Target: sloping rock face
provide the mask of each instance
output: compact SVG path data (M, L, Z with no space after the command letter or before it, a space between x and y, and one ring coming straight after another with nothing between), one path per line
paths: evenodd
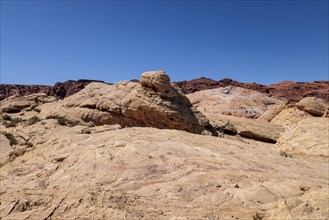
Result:
M317 116L324 116L325 112L329 109L329 103L321 99L314 97L307 97L303 99L296 104L297 108L306 112L312 115Z
M73 219L77 218L130 219L229 219L252 219L257 213L267 219L277 218L282 219L326 219L329 213L328 202L328 161L299 158L289 158L280 156L279 152L270 145L250 140L247 142L235 141L223 138L219 141L216 137L196 135L182 131L150 128L127 128L88 134L78 133L79 126L72 128L77 132L69 132L63 125L59 127L46 142L38 145L15 160L0 167L1 191L0 215L2 219ZM49 125L48 130L54 129Z
M211 126L207 118L193 107L188 99L182 94L176 91L170 84L169 78L164 72L157 71L143 73L141 77L141 83L125 81L114 85L109 85L101 83L91 83L83 90L78 93L58 102L43 106L41 114L45 118L51 118L66 117L70 120L77 121L89 122L95 125L112 124L119 124L124 127L126 126L131 127L135 126L177 129L199 134L211 134L216 135L215 130Z
M296 124L297 123L304 118L313 117L308 113L300 110L294 106L290 106L292 107L287 107L283 109L279 112L272 118L268 121L274 124L280 125L285 127ZM263 113L267 115L267 112ZM260 120L263 118L259 118ZM268 110L271 111L272 109Z
M326 117L318 117L321 115L326 116L324 112L324 108L320 105L320 108L315 108L320 104L324 102L316 98L306 98L301 101L302 102L295 105L283 105L275 106L263 114L265 116L256 119L261 123L269 122L276 125L283 126L285 129L277 140L276 146L289 155L311 155L319 157L329 158L329 119ZM318 112L318 116L314 116L314 111ZM307 112L313 112L311 114Z
M221 134L234 135L238 135L245 138L271 143L276 143L281 133L285 131L283 126L269 123L275 116L287 106L286 102L279 100L256 91L234 86L228 86L219 88L200 91L192 93L187 95L194 107L195 107L209 118L210 122ZM253 120L259 117L259 116L263 118L259 120ZM266 113L269 116L262 116ZM270 112L269 109L273 109Z
M9 155L13 148L11 147L9 139L3 134L0 134L0 141L1 145L0 150L0 167L6 162L9 157Z
M261 115L270 107L274 105L284 104L285 102L274 98L256 91L239 87L233 86L227 86L214 89L210 89L196 92L189 94L187 96L193 105L200 111L205 114L210 115L215 115L219 114L230 115L241 117L250 118L257 118Z
M73 81L75 80L71 80L64 82L57 82L54 86L36 85L26 85L4 84L0 84L0 100L2 100L8 97L16 95L17 96L24 96L29 95L35 93L44 93L50 96L54 96L58 98L62 99L76 93L81 90L87 85L92 82L101 82L105 83L106 82L95 80L91 80L79 79L81 80Z
M291 125L287 127L285 132L281 135L276 145L281 149L290 154L297 155L308 155L319 156L329 158L329 119L322 117L310 117L301 119L298 123Z
M263 93L268 94L276 98L282 99L292 103L296 103L305 97L315 97L323 99L329 102L329 81L300 82L284 81L277 84L273 84L269 86L253 83L244 83L232 80L233 79L224 79L218 81L206 78L201 78L188 81L176 82L175 86L179 88L182 92L187 94L202 90L211 89L220 87L231 86L236 86L240 87L254 90Z
M57 100L55 97L47 96L46 94L42 93L33 93L33 94L25 96L12 96L5 99L0 102L0 113L18 113L22 111L23 110L31 111L37 107L40 104L48 103L53 102Z
M268 122L272 121L275 116L276 116L282 111L287 108L288 108L286 103L282 104L279 104L271 106L259 117L257 119L260 121L264 121Z

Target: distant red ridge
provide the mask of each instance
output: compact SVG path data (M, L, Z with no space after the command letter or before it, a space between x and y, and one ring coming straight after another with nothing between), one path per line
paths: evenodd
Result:
M285 81L267 86L267 85L252 83L244 83L226 78L218 81L203 77L188 81L174 82L173 85L179 90L186 94L202 90L215 88L229 86L229 85L241 87L254 90L278 98L287 100L289 102L297 102L303 98L312 96L324 99L329 102L329 81L299 82ZM76 81L72 80L57 83L53 86L37 85L24 85L4 84L0 84L0 100L13 95L20 95L24 96L32 93L36 93L40 92L45 93L48 95L57 97L61 99L76 93L92 82L102 82L104 81L80 79Z
M215 88L229 86L229 85L241 87L254 90L259 92L268 94L274 97L284 99L292 103L300 101L302 98L314 96L315 97L321 98L329 102L329 81L323 81L305 82L301 82L283 81L279 83L270 85L270 86L260 84L252 83L244 83L236 81L226 78L218 81L202 77L201 78L195 79L188 81L183 81L174 83L175 87L183 92L187 94L202 90Z
M102 82L104 81L92 80L81 79L76 81L72 80L69 80L65 82L57 82L54 86L36 85L26 85L4 84L0 84L0 100L2 100L10 96L15 95L25 96L34 93L45 93L50 96L54 96L59 98L62 99L66 97L76 93L82 89L87 85L92 82Z

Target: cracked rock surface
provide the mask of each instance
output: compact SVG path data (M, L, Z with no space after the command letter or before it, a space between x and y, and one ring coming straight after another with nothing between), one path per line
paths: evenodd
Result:
M125 128L88 134L59 131L46 141L13 161L1 167L0 216L4 219L90 219L208 219L212 216L222 219L232 218L249 219L256 213L262 214L268 219L274 218L283 219L325 219L329 213L327 202L329 198L328 185L328 161L307 157L283 157L273 145L251 140L240 140L198 135L182 131L151 128Z

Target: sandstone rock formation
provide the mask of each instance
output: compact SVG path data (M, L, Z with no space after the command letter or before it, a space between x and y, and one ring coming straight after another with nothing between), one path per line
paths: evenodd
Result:
M14 95L23 96L29 95L35 93L44 93L50 96L54 96L58 98L62 99L76 93L82 89L87 85L92 82L100 82L105 83L104 81L94 80L89 80L81 79L76 81L72 80L69 80L65 82L57 82L54 86L38 85L26 85L4 84L0 84L0 100L2 100L6 98Z
M279 152L269 144L248 140L248 142L235 141L223 138L219 141L216 137L196 135L182 131L150 128L125 128L117 130L106 131L92 134L69 133L65 130L56 132L45 142L37 146L12 162L6 164L0 168L1 187L0 192L0 214L2 219L80 219L84 218L117 219L253 219L253 216L260 215L267 219L279 218L304 219L326 219L329 213L328 202L328 161L299 158L292 158L280 156Z
M215 131L211 126L207 118L193 107L188 99L182 94L176 91L170 84L169 78L164 72L156 71L143 73L141 79L141 83L124 81L113 85L109 85L102 83L91 83L83 90L76 94L56 103L51 103L48 105L43 105L41 114L43 118L52 118L65 117L71 121L89 122L95 125L114 124L119 124L124 127L126 126L130 127L135 126L177 129L199 134L203 133L216 135Z
M329 101L329 81L321 80L323 81L305 82L301 82L283 81L279 83L268 86L269 93L273 96L279 98L283 98L289 101L290 102L295 103L299 101L305 97L315 97L320 98L324 100Z
M250 119L237 117L225 115L207 115L212 125L221 132L231 135L235 135L237 134L243 137L271 143L276 143L280 136L284 131L284 127L282 126L264 122L258 123L260 122Z
M285 81L275 84L269 85L265 85L253 83L244 83L226 78L218 81L202 77L197 79L172 83L175 89L181 91L182 93L189 94L198 91L229 86L236 86L257 91L289 102L295 103L306 97L317 97L329 101L329 81L300 82ZM37 85L24 85L0 84L0 100L1 100L10 96L15 95L25 96L34 93L45 93L50 96L54 96L58 98L62 99L76 93L92 82L100 82L104 83L103 81L93 80L86 80L82 79L76 81L72 80L57 83L53 86ZM140 82L136 79L131 82Z
M295 105L281 105L275 106L263 114L258 120L263 124L264 120L273 124L281 126L285 128L278 139L276 146L288 155L307 155L320 156L325 158L329 158L329 119L325 117L318 117L324 113L324 109L327 108L324 101L313 97L305 98ZM313 116L317 114L317 117Z
M212 89L221 87L234 86L240 87L257 91L264 93L268 93L267 88L267 86L259 84L253 83L243 83L227 78L221 79L223 80L218 80L218 81L203 77L202 77L200 78L199 78L188 81L175 82L174 85L175 86L180 89L183 93L188 94L193 93L197 91Z
M329 103L322 99L314 97L306 97L298 102L296 105L298 109L302 110L316 116L323 116L326 110L329 109Z
M314 116L318 117L322 116L324 117L328 117L329 103L322 99L314 97L306 97L299 102L295 104L284 104L274 105L269 108L257 119L260 121L264 121L271 122L277 124L286 126L287 125L295 124L304 118L306 118Z
M9 139L3 134L0 134L0 144L1 142L0 151L0 166L1 166L5 163L8 158L11 151L12 151L12 147L11 147Z
M321 117L309 117L301 119L298 123L286 127L286 131L282 134L278 140L277 145L278 147L289 154L298 155L308 155L319 156L329 158L329 119Z
M329 118L314 116L314 108L322 114L323 109L304 101L298 104L288 104L263 94L237 87L220 88L196 93L194 105L199 107L200 113L184 95L171 86L169 78L164 72L145 72L139 81L130 82L125 81L112 85L101 83L91 83L79 92L62 100L42 94L35 94L23 97L9 97L0 102L0 219L20 220L35 219L202 219L327 219L329 215L329 172ZM224 107L231 113L238 105L253 109L261 115L258 119L241 117L249 115L222 115ZM197 134L214 132L215 127L224 134L222 138ZM238 103L229 105L233 99Z
M201 78L188 81L176 82L175 86L181 90L182 92L187 94L202 90L211 89L221 87L232 86L236 86L253 90L273 96L273 97L285 100L289 102L295 103L299 101L305 97L317 97L329 101L329 81L300 82L284 81L274 84L268 86L254 83L244 83L232 80L233 79L223 79L218 81L206 78Z
M286 127L297 124L299 122L304 118L313 117L308 113L300 110L294 106L292 106L284 109L275 116L270 122L274 124L280 125Z
M18 113L22 111L24 109L30 111L34 109L40 104L48 103L53 102L57 100L55 97L47 96L46 94L42 93L33 93L33 94L25 96L12 96L8 98L1 101L0 104L0 113Z
M193 105L200 111L205 114L209 115L213 115L222 114L248 118L257 118L264 113L267 109L273 105L284 104L285 102L268 96L264 94L260 93L256 91L234 86L227 86L214 89L203 90L189 94L187 96Z
M275 116L276 116L282 111L290 106L289 104L285 103L283 104L278 104L271 106L262 114L257 119L260 121L264 121L268 122L272 121Z

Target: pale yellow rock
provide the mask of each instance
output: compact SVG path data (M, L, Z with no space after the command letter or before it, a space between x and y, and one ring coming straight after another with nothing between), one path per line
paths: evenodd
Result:
M241 136L257 140L273 143L275 143L284 131L284 127L266 122L260 122L256 120L238 117L225 115L217 115L215 116L207 115L210 121L213 125L215 127L221 131L225 133L238 134Z
M306 117L308 118L301 119L298 123L287 126L285 131L278 140L277 145L280 149L290 154L305 155L311 155L316 156L329 157L329 119L321 117Z
M320 116L324 115L325 111L329 108L329 103L322 99L314 97L306 97L299 101L296 105L299 109L309 113L316 116Z
M0 101L0 113L18 113L22 111L22 110L26 110L30 111L36 107L41 104L46 103L52 102L58 100L54 97L48 96L46 94L42 93L36 93L25 96L12 96Z
M126 128L90 134L81 134L67 130L57 131L45 142L37 146L12 162L6 164L0 168L1 186L0 214L2 219L39 219L46 219L51 215L51 219L73 219L77 218L90 219L96 218L105 219L207 219L213 218L222 219L251 219L257 212L263 214L266 220L272 216L276 218L309 219L325 219L328 215L328 194L326 190L329 183L328 164L327 160L282 157L273 145L251 140L244 142L194 134L182 131L150 128Z
M298 219L310 220L308 219L325 219L328 217L323 216L323 213L329 213L329 206L325 203L329 201L329 193L328 189L322 189L318 187L311 192L307 192L299 198L287 198L286 200L282 200L278 202L277 209L274 210L269 219L296 219L296 215L300 217Z
M2 166L5 162L7 159L9 154L13 149L10 144L10 141L4 136L6 135L0 134L0 166Z
M208 115L212 115L223 114L236 116L248 118L257 118L265 112L270 106L285 103L282 101L258 92L240 87L229 86L220 88L204 90L192 93L187 95L188 98L191 102L198 110L204 114Z
M12 97L0 102L0 107L16 101L26 101L32 105L14 113L7 113L13 118L21 117L23 121L12 127L6 127L2 118L0 126L1 134L10 133L19 140L19 144L11 146L7 138L0 134L0 219L160 219L254 219L261 215L265 219L327 219L329 215L328 199L329 171L328 157L329 119L324 117L314 117L302 110L286 105L282 108L280 102L252 92L228 87L218 91L224 97L213 91L204 93L205 103L199 93L200 101L194 103L196 108L206 103L207 115L218 129L238 134L233 136L227 135L221 138L190 133L211 133L208 117L196 110L187 98L171 88L169 77L163 72L156 71L143 74L140 83L123 81L114 85L92 83L78 93L63 100L53 100L45 95L29 96L26 100L21 97ZM265 112L258 120L217 114L222 107L239 116L255 118ZM63 125L58 117L64 117L71 122ZM127 128L125 126L144 126L159 127L164 129L135 127ZM33 115L42 121L28 122ZM241 110L253 109L250 114ZM278 142L271 145L263 141ZM182 129L188 132L173 129Z
M267 109L264 113L257 118L257 120L262 121L271 122L274 117L276 116L282 111L287 108L289 107L287 107L288 105L286 104L279 104L272 106Z
M141 78L140 83L144 86L154 88L163 96L172 98L173 97L177 96L177 91L172 87L170 83L170 79L168 75L163 71L151 71L149 72L144 72L141 76Z
M305 112L294 107L290 107L283 110L278 114L271 120L271 123L279 125L286 127L293 125L294 125L303 119L306 118L312 117L309 113Z

